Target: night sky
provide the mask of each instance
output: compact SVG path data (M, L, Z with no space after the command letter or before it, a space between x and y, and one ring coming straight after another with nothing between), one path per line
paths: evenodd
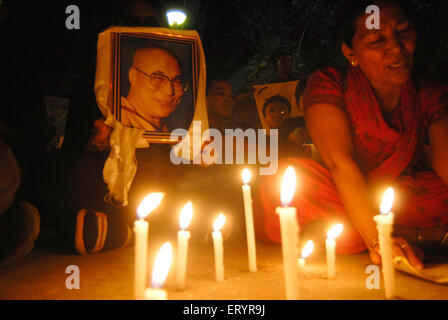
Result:
M189 14L188 29L194 29L198 31L203 42L207 65L208 77L229 79L234 85L236 91L243 91L253 82L264 80L259 74L248 75L247 69L250 64L256 67L267 64L267 69L273 66L279 55L288 54L294 57L293 78L300 79L319 67L338 64L341 60L332 24L332 20L337 1L323 0L233 0L226 1L208 0L186 0L184 1L163 1L167 9L176 5L184 6ZM33 65L42 76L42 83L47 94L64 97L68 97L77 79L85 72L94 72L96 44L97 34L116 22L120 11L120 1L91 0L87 1L71 0L53 0L31 1L20 0L8 1L2 0L8 7L8 28L2 20L2 51L32 50ZM442 81L446 81L448 50L448 31L445 23L448 19L448 1L414 0L420 31L420 45L417 57L416 72L432 75ZM65 9L71 3L79 6L81 14L81 30L66 30L65 25L66 16ZM301 47L297 46L302 37Z

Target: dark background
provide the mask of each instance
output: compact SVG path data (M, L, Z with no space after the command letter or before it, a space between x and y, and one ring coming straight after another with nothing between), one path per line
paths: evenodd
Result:
M20 188L32 191L42 189L40 184L42 168L46 166L46 150L57 149L63 140L62 147L83 154L91 134L93 121L102 116L97 107L93 90L96 62L97 35L108 27L116 24L123 11L122 0L0 0L0 135L13 149L24 177ZM341 56L333 22L337 1L325 0L179 0L177 5L185 8L190 18L185 28L197 30L202 40L206 58L207 78L228 79L237 95L232 123L242 122L241 127L258 128L256 110L251 85L274 82L276 78L276 66L279 56L291 56L294 62L289 80L300 80L318 68L329 65L336 66L344 62ZM414 4L419 34L419 40L414 71L417 76L428 76L448 84L448 0L409 0ZM68 16L65 12L67 5L77 5L80 10L80 30L66 30L65 23ZM60 108L62 114L48 112L48 96L65 107ZM175 0L162 1L167 9L176 5ZM30 199L18 195L18 199Z
M333 22L334 11L338 1L322 0L195 0L173 1L161 1L167 9L176 5L186 7L189 17L187 28L198 30L202 40L206 57L208 77L229 79L237 91L243 92L249 89L251 84L267 82L273 77L274 67L278 57L282 55L291 55L294 60L292 80L298 79L322 66L341 63ZM19 44L32 52L31 61L44 77L43 84L47 94L65 97L69 96L74 83L89 63L94 63L97 34L115 23L121 9L119 0L90 0L86 1L74 0L43 0L39 1L19 0L3 0L3 5L8 7L6 15L10 22L7 36L2 36L2 50L6 50ZM416 69L417 74L429 74L442 80L447 81L448 37L447 25L448 19L448 2L444 0L411 0L415 5L420 33ZM65 8L71 4L79 5L81 15L81 30L66 30L65 25L66 15ZM3 35L5 29L2 22ZM5 14L3 9L2 20Z

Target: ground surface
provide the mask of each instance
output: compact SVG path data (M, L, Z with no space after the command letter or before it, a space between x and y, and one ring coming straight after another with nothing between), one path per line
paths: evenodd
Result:
M281 300L285 298L281 247L257 242L258 273L248 273L243 202L241 188L241 168L236 166L222 166L215 170L207 167L201 175L198 171L187 171L183 175L172 168L158 171L160 182L168 181L168 186L157 184L156 188L142 188L146 192L163 190L166 195L161 205L147 219L149 223L149 267L151 271L155 255L164 241L171 241L175 248L178 225L178 213L187 200L192 200L194 209L189 250L186 288L182 291L176 290L174 265L169 273L164 287L168 294L168 300ZM57 240L52 239L51 235L43 232L35 249L22 263L0 269L0 299L133 299L134 249L130 247L84 256L54 249ZM335 279L329 280L326 275L325 254L319 241L326 232L322 230L312 233L316 238L316 250L307 262L306 268L300 275L300 299L384 299L384 289L366 289L366 267L371 264L367 254L337 256L337 273ZM438 285L420 280L404 274L396 273L396 290L399 299L448 299L448 286ZM215 282L213 246L209 234L214 218L221 210L226 214L227 220L224 232L228 240L224 244L225 281L220 283ZM74 264L80 269L80 290L70 290L66 289L66 267ZM253 170L253 184L254 190L257 182L257 172Z
M133 299L133 265L134 253L133 248L129 247L92 255L84 256L52 252L42 248L38 248L20 264L8 267L0 270L0 299ZM204 241L194 241L190 244L186 289L177 292L175 282L175 272L171 269L164 287L168 293L168 298L174 300L284 300L284 282L280 247L257 243L258 265L258 273L248 273L245 238L236 237L225 242L225 281L221 283L215 282L213 250L212 244ZM370 263L367 254L362 254L337 257L337 279L327 280L324 256L321 252L316 252L300 276L300 299L385 299L383 290L368 290L365 285L367 277L366 268ZM397 272L397 294L399 299L448 299L448 286L432 284ZM80 290L68 290L65 285L68 276L65 272L68 265L77 265L80 270ZM151 262L162 242L162 238L155 238L150 241Z

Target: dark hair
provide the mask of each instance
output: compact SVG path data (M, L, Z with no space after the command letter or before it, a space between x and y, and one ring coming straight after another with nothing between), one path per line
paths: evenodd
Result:
M414 21L414 16L412 7L407 0L343 0L337 9L335 22L337 31L338 29L340 43L344 43L351 47L353 38L356 32L356 20L365 13L367 6L373 5L381 3L394 5L402 9L404 13L410 20Z
M136 3L145 3L149 5L156 11L160 14L161 14L163 9L161 4L159 0L124 0L122 7L123 13L128 12L126 11L130 10L131 6Z
M116 11L116 20L114 24L124 26L134 26L138 25L136 17L129 15L129 11L132 5L136 3L144 3L150 6L153 10L157 12L157 17L150 17L145 21L144 26L149 27L161 27L163 23L162 22L162 14L163 8L161 4L158 0L124 0L117 4Z
M215 82L224 82L228 83L228 81L220 78L210 78L212 79L207 79L206 88L206 96L208 95L209 91Z
M291 111L291 105L289 101L284 97L280 95L274 95L267 99L263 105L263 109L262 110L264 117L266 117L266 110L268 105L273 102L280 102L285 104L288 108L289 114Z

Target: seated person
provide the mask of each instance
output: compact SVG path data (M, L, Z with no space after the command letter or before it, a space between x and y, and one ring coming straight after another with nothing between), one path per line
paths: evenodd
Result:
M291 112L291 104L287 99L280 95L274 95L266 100L262 108L262 112L270 129L278 129L279 137L279 155L281 158L291 156L301 156L308 155L303 144L309 143L310 139L306 129L304 117L300 117L290 118L289 116Z
M104 120L97 106L93 88L94 84L96 60L96 55L93 50L87 59L89 64L73 91L69 108L64 141L61 149L47 155L46 168L45 190L42 214L58 234L58 242L66 249L71 249L83 254L120 247L129 242L132 232L129 227L132 223L132 218L124 209L104 201L104 197L108 192L107 186L103 180L102 171L110 149L109 140L111 129L104 124ZM130 0L123 2L124 6L116 20L118 25L150 27L161 26L161 7L157 0ZM147 77L134 69L133 76L140 78ZM157 148L151 148L156 159L158 155ZM156 126L160 125L163 130L163 125L157 121ZM143 69L148 66L139 66Z
M288 118L284 120L279 130L279 157L281 158L295 156L301 157L304 156L311 156L308 149L306 145L311 143L311 142L306 126L304 118L300 116L295 118Z
M40 218L38 210L30 203L16 200L16 194L21 181L21 171L12 151L6 143L0 138L0 267L4 267L10 264L17 262L30 253L39 234L40 230Z
M291 112L291 105L287 99L280 95L274 95L266 100L263 106L262 111L268 125L270 129L279 129L282 125L284 121L288 118Z
M344 231L338 239L337 251L342 254L352 254L368 250L373 263L377 264L381 262L376 225L373 217L378 214L382 194L388 185L394 187L397 196L393 208L395 215L393 250L394 256L404 256L415 268L423 268L422 257L415 252L429 253L433 250L446 255L448 251L448 152L448 87L426 82L416 82L411 76L417 37L411 15L402 1L386 0L367 1L349 0L340 9L344 14L341 24L341 49L350 66L347 71L325 68L316 72L308 79L303 101L305 118L310 135L324 166L310 159L286 159L279 164L279 173L283 173L287 165L294 165L299 173L301 190L295 193L291 206L296 207L301 231L312 221L344 222ZM279 203L278 176L262 176L255 206L259 238L271 242L280 242L280 227L275 208ZM366 26L365 7L374 4L380 7L381 30L369 30ZM416 166L422 158L426 136L431 150L430 168L424 171L417 171Z
M227 128L233 128L233 126L228 127L229 122L228 120L232 113L234 108L234 104L235 104L233 91L231 85L227 81L223 80L213 80L208 83L206 94L206 100L209 123L209 128L215 128L222 131Z

